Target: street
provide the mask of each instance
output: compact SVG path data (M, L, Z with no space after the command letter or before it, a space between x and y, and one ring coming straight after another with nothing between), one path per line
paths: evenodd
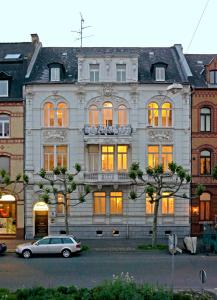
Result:
M129 273L138 283L147 282L151 283L171 285L171 255L163 253L125 252L86 251L77 256L67 259L60 257L35 257L26 260L18 257L12 252L0 257L0 288L6 288L13 289L36 286L53 287L61 285L75 285L81 287L92 287L106 280L112 279L113 274ZM197 255L195 256L182 254L175 256L175 261L174 284L175 288L196 288L200 289L199 270L204 268L207 273L207 281L205 288L217 288L217 274L216 270L217 262L217 256L207 256Z

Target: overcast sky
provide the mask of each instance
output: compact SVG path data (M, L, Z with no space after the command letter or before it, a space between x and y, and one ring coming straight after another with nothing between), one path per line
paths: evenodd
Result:
M43 46L79 46L80 42L75 40L77 35L70 30L79 30L80 26L80 11L85 21L84 26L91 26L84 31L84 36L94 35L83 40L83 46L142 46L146 47L157 46L171 46L174 44L182 44L185 53L217 53L217 40L216 36L217 22L216 18L217 6L217 0L210 0L190 48L188 47L201 15L208 0L98 0L10 0L12 1L1 0L1 19L0 42L13 42L30 41L30 33L38 33Z

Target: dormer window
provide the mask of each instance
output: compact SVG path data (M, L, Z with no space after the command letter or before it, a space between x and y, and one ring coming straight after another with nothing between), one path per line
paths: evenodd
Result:
M52 67L50 70L50 81L60 81L60 68L56 67Z
M60 63L56 63L58 62L54 63L48 64L49 72L49 80L52 82L58 82L62 80L63 79L64 71L64 66Z
M0 80L0 97L8 97L8 80Z
M217 70L213 70L211 71L210 72L210 84L217 84Z
M126 64L116 64L116 73L117 81L120 82L125 82L126 80Z
M90 75L90 81L93 82L99 82L99 64L91 64L89 65Z
M158 81L165 81L165 67L156 67L155 70L155 80Z

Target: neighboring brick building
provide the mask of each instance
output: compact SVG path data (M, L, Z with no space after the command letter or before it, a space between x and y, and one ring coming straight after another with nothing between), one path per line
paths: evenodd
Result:
M204 231L204 225L209 224L213 227L217 222L217 191L216 187L217 181L212 179L212 169L217 163L217 56L209 54L208 55L202 54L190 54L185 56L193 74L190 80L192 87L192 194L194 194L196 185L200 184L204 185L206 189L200 198L192 199L191 210L191 220L192 234L198 234Z
M24 109L23 86L27 69L32 58L35 48L35 43L34 42L14 43L0 43L0 169L5 169L10 175L12 180L14 180L17 174L23 174L24 162ZM24 184L20 183L14 191L9 187L3 191L3 195L0 199L0 237L24 238L24 192L21 192ZM33 39L36 35L32 35Z

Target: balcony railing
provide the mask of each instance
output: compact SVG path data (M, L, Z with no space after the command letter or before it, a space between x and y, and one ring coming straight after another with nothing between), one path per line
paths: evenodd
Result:
M122 182L131 181L129 177L128 173L124 172L108 172L104 173L100 172L88 172L84 173L84 180L90 182Z
M97 135L110 135L115 136L113 135L126 136L130 136L132 133L132 129L131 125L119 126L118 125L104 126L103 125L93 126L85 125L84 128L84 135L94 136Z

